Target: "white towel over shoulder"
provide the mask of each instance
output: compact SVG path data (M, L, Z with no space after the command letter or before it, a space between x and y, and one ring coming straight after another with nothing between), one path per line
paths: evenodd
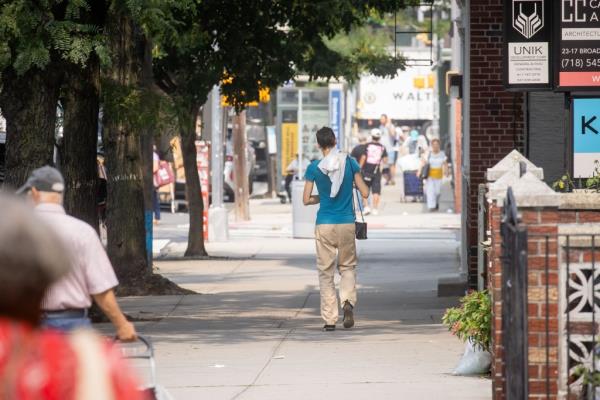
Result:
M336 147L330 151L328 155L319 162L318 167L324 174L328 176L332 183L330 197L333 198L337 196L343 181L344 177L346 162L348 156L344 153L340 152Z

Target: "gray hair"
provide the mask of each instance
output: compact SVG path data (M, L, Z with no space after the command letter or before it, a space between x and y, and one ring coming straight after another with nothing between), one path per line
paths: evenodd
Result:
M32 210L16 199L0 192L0 315L25 320L36 324L40 312L39 307L44 294L50 285L69 271L71 265L63 246L52 231L34 217Z

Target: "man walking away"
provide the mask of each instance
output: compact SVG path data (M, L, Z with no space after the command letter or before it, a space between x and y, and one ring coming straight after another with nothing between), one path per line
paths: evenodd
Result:
M353 158L358 162L360 162L361 157L365 154L367 142L367 138L363 135L359 135L358 139L358 143L352 150L350 155Z
M372 141L366 147L365 153L361 158L360 165L363 172L364 180L370 189L373 195L373 215L378 215L378 211L380 202L381 190L381 180L382 176L381 165L387 163L388 154L384 146L379 143L381 137L381 133L379 129L373 129L371 132ZM369 208L367 203L365 202L364 214L368 214L372 211Z
M306 170L303 200L305 205L320 204L316 222L316 250L321 302L321 315L325 322L324 331L334 331L339 315L339 309L334 280L336 264L341 276L339 295L343 308L344 316L343 323L345 328L351 328L354 324L354 309L357 300L356 287L356 272L357 260L355 238L355 215L353 203L353 182L364 198L368 198L369 190L361 175L358 163L347 155L337 150L335 136L331 128L323 127L316 132L318 146L325 157L320 161L313 161ZM316 184L319 195L311 195Z
M26 183L17 193L29 193L35 205L35 212L40 219L49 226L68 251L72 266L69 273L50 287L42 303L44 322L45 326L67 331L81 327L89 327L88 310L92 303L92 297L115 326L119 340L127 341L135 340L137 335L134 326L125 318L117 302L113 289L118 283L113 269L95 230L84 222L67 215L62 205L64 188L64 180L59 171L49 165L33 171Z

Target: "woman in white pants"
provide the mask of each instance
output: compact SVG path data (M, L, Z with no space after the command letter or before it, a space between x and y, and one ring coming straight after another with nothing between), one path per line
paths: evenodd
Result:
M422 166L429 162L429 173L424 183L424 188L427 204L429 211L435 211L439 209L439 205L438 201L440 194L443 178L448 175L448 166L447 157L443 151L441 151L440 141L438 138L434 138L431 142L431 148L429 153L423 161Z

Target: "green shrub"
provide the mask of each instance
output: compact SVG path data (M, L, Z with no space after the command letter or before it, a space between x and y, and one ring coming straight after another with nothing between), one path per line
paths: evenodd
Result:
M485 350L489 350L491 337L491 300L487 291L472 291L460 299L461 306L448 309L442 319L443 323L447 326L450 331L460 339L464 341L470 340L475 345Z

